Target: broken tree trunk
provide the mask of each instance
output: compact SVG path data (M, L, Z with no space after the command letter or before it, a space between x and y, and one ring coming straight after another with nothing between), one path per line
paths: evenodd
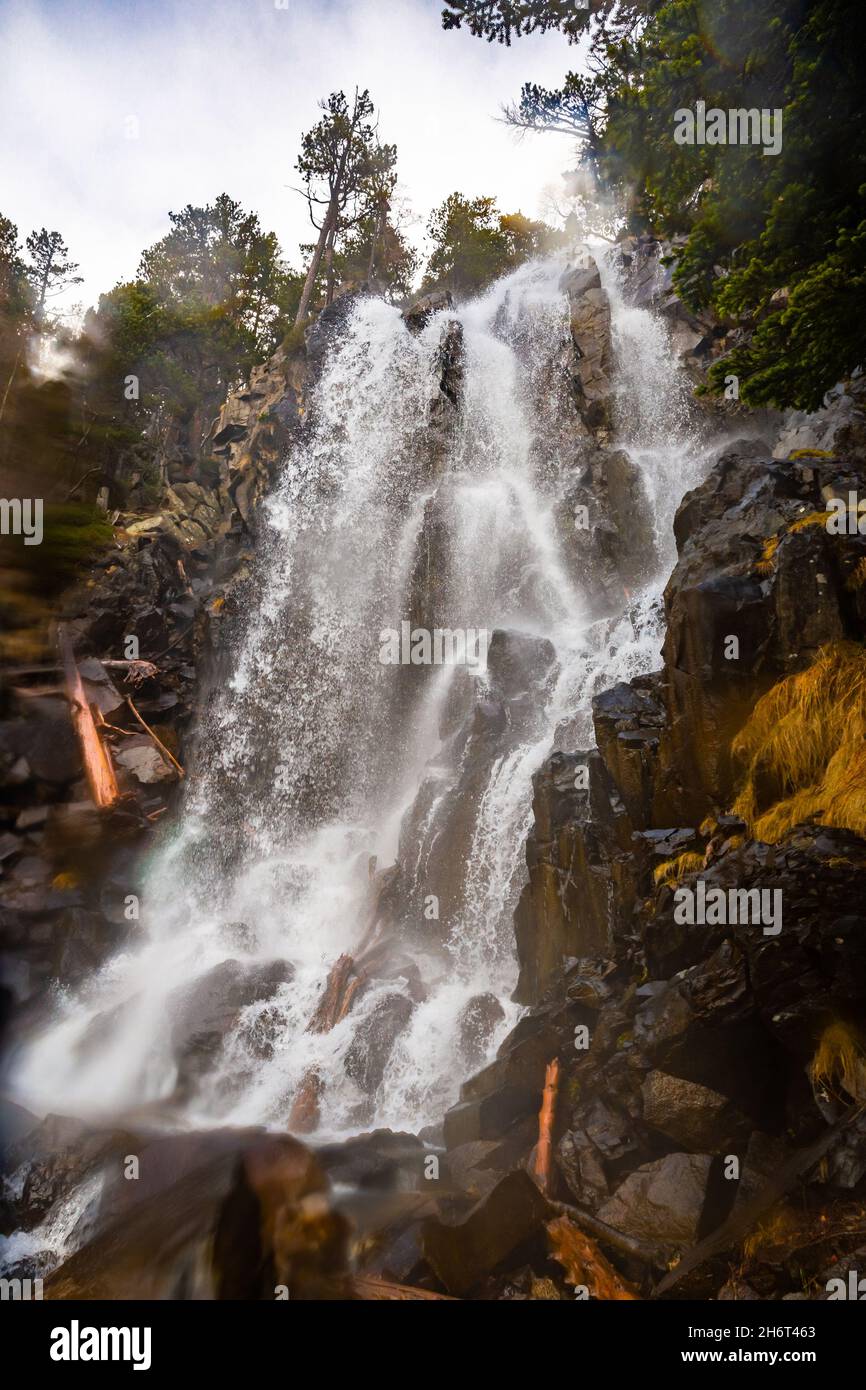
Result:
M88 786L95 805L100 809L112 807L118 800L120 794L111 758L100 737L87 699L80 673L77 666L71 641L65 631L61 630L58 637L64 672L66 692L73 724L78 740Z
M636 1301L638 1296L634 1289L613 1267L592 1239L564 1214L547 1224L546 1228L552 1250L552 1256L563 1266L565 1281L576 1288L584 1288L586 1296L607 1301Z
M552 1140L559 1081L560 1064L557 1057L547 1064L541 1108L539 1114L539 1136L533 1163L533 1173L540 1188L545 1193L549 1192L552 1166Z
M138 722L149 736L160 754L177 772L180 779L184 778L185 774L183 767L145 721L136 708L131 698L127 696L126 700L130 710Z
M293 1099L289 1117L288 1127L291 1132L297 1134L308 1134L314 1132L319 1126L319 1099L322 1089L321 1077L315 1069L309 1069L304 1076Z
M551 1209L574 1222L584 1230L596 1237L598 1241L633 1257L648 1265L657 1267L665 1263L659 1247L626 1234L610 1226L582 1208L550 1199L549 1204Z
M330 969L324 990L307 1028L307 1032L322 1033L331 1031L349 1009L345 998L349 994L349 1004L361 981L355 975L355 963L353 957L347 954L342 954Z
M355 958L343 953L330 969L322 995L307 1026L307 1033L328 1033L347 1015L356 994L366 980L366 975L356 970ZM319 1101L323 1088L322 1078L312 1067L305 1074L294 1096L289 1117L289 1129L296 1133L312 1133L319 1125Z

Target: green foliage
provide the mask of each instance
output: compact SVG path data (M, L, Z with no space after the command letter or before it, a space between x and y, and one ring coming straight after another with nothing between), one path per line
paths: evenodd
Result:
M301 278L284 264L275 234L263 231L257 216L223 193L210 205L169 213L170 232L142 255L137 278L101 295L97 311L87 316L81 350L88 369L88 404L95 418L90 440L109 473L143 471L156 450L174 445L193 459L198 458L204 433L229 391L247 379L253 366L265 359L282 340L300 299Z
M526 260L547 250L556 234L542 223L531 221L519 213L504 215L499 212L492 197L467 198L455 191L431 215L427 230L434 245L422 287L425 291L435 286L444 286L459 296L473 294Z
M392 222L386 209L383 217L374 209L340 239L339 248L334 255L334 277L337 283L344 285L367 283L373 285L391 302L398 302L410 295L418 265L418 254L406 239L400 227Z
M174 316L173 331L192 334L207 342L207 353L238 379L247 375L251 365L267 356L282 336L289 315L299 295L299 278L284 265L275 233L263 231L256 213L248 213L226 194L221 194L211 206L195 207L188 205L179 213L170 213L171 232L142 255L137 277L166 314Z
M537 32L543 33L554 29L563 32L570 42L575 42L590 29L590 25L619 17L622 22L630 22L635 14L639 15L648 7L639 3L623 3L619 0L552 0L450 0L442 14L443 28L458 29L464 24L474 36L510 45L512 38Z
M722 390L726 374L740 377L740 396L747 404L817 409L828 389L863 362L866 351L866 165L862 144L864 105L861 73L866 40L863 8L849 0L712 0L671 0L647 32L639 54L640 82L622 85L610 103L602 163L609 178L637 185L637 219L662 234L683 233L688 238L675 270L675 284L692 307L743 322L751 332L710 374L711 389ZM760 145L675 145L672 113L700 101L724 109L756 108L782 111L782 152L768 157Z
M5 339L18 337L23 323L27 321L32 310L32 296L26 266L20 254L21 248L18 239L18 229L9 219L0 214L0 344Z
M397 146L380 142L369 91L356 91L351 106L342 90L331 94L321 105L323 116L304 137L296 167L303 179L311 223L320 230L317 245L309 247L310 261L307 281L297 311L298 320L306 316L317 289L320 303L331 303L337 285L374 281L393 299L407 294L415 268L415 256L390 216L396 181Z
M555 27L572 40L587 33L591 40L590 76L570 73L559 92L525 84L519 105L507 112L512 123L538 130L569 130L580 137L608 187L625 195L631 229L683 239L675 270L675 286L691 306L743 324L744 339L710 374L711 389L722 390L727 374L740 377L740 398L749 404L816 409L834 383L863 364L866 348L866 159L862 135L866 106L862 73L866 44L866 12L860 0L648 0L642 4L561 5L552 0L470 0L449 6L442 19L446 29L466 24L475 35L510 43L510 37ZM766 156L761 145L676 144L675 113L700 101L709 109L782 111L782 151Z
M31 233L26 242L26 247L31 263L26 267L26 274L32 286L34 298L34 317L37 328L42 326L46 312L46 301L61 292L70 285L81 283L82 277L75 274L79 266L69 259L69 253L63 238L58 231L49 231L43 227L40 231Z

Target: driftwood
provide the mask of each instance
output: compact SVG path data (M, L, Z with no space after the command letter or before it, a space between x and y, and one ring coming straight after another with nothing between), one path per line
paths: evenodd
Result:
M331 1031L348 1013L355 996L366 980L366 974L357 970L354 958L346 953L338 958L329 971L324 989L307 1027L306 1032L323 1033ZM316 1069L311 1067L304 1075L293 1099L289 1119L289 1129L295 1133L312 1133L319 1125L319 1101L323 1087L322 1079Z
M324 1033L332 1030L348 1010L346 1003L346 996L352 984L355 967L353 956L342 954L329 971L324 990L305 1031L315 1033Z
M178 773L179 778L183 778L185 774L184 769L141 716L130 697L126 697L126 702L137 721L147 733L160 753L168 763L174 767Z
M632 1286L615 1270L595 1243L575 1222L565 1215L561 1215L546 1225L553 1258L564 1267L566 1282L576 1287L583 1285L593 1298L608 1301L635 1301L639 1297Z
M658 1247L626 1234L616 1229L579 1207L554 1200L548 1200L551 1209L575 1222L586 1231L590 1232L602 1243L610 1246L649 1265L658 1265L662 1262Z
M134 659L102 659L101 664L106 668L126 671L125 681L135 687L159 674L159 668L153 663L140 658Z
M306 1134L314 1132L319 1126L319 1099L322 1089L321 1077L315 1069L310 1069L305 1074L294 1096L289 1116L288 1127L293 1134Z
M550 1186L552 1159L552 1140L559 1083L560 1067L558 1057L547 1063L541 1108L539 1114L539 1136L533 1163L533 1173L543 1193L548 1193Z
M663 1277L654 1289L651 1296L656 1298L668 1292L687 1275L712 1258L739 1244L765 1213L790 1191L800 1177L820 1161L847 1127L864 1112L864 1106L853 1106L832 1126L811 1145L794 1153L753 1197L749 1198L713 1232L689 1251L675 1268Z
M77 666L71 641L67 633L61 629L58 637L65 678L65 687L73 724L78 740L88 787L95 805L102 809L112 807L119 799L120 794L111 757L101 740L87 699L80 673Z

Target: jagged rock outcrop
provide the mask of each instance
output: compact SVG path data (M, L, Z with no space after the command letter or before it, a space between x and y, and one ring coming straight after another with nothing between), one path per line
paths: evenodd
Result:
M571 339L574 357L571 375L577 409L586 427L601 439L605 437L610 426L612 387L611 379L612 357L610 306L595 263L589 258L588 266L575 268L564 275L561 285L569 299Z
M866 920L857 906L866 842L851 828L796 824L765 844L732 808L747 772L733 742L765 692L812 668L820 652L850 652L863 633L862 583L866 537L828 530L828 499L864 491L866 467L859 459L812 456L773 462L759 447L733 447L720 458L704 484L685 496L675 520L679 559L665 594L667 625L663 670L608 690L593 701L597 749L553 753L534 778L534 827L527 846L528 880L515 917L521 973L516 998L532 1006L486 1069L466 1082L444 1125L449 1154L479 1149L474 1171L495 1170L505 1150L529 1160L547 1061L557 1056L563 1069L557 1139L558 1191L626 1234L654 1242L660 1252L684 1251L736 1209L739 1173L753 1195L769 1175L752 1177L757 1149L773 1147L773 1172L783 1163L794 1173L797 1152L866 1098L866 1061L861 1032L866 1005ZM866 1181L866 1136L856 1121L829 1138L824 1167L805 1166L792 1186L806 1182L844 1250L845 1205ZM680 889L696 894L705 892L766 894L780 918L723 917L688 922ZM829 1245L815 1253L812 1225L793 1221L782 1243L809 1278L819 1281ZM790 1270L778 1259L755 1270L758 1297L790 1292ZM726 1262L712 1257L691 1287L703 1297L725 1296ZM773 794L764 784L755 797L787 794L784 776Z
M253 526L257 503L269 488L302 421L307 405L307 391L311 372L308 358L303 352L281 349L263 365L253 370L248 386L229 395L212 430L210 448L225 470L228 495L246 526Z

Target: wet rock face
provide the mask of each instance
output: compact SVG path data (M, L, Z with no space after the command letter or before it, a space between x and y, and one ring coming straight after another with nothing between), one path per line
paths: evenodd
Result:
M472 997L462 1009L457 1021L460 1053L467 1071L473 1070L487 1056L490 1041L496 1028L505 1016L502 1006L496 996L488 992Z
M524 1172L514 1172L503 1178L461 1221L453 1224L434 1219L424 1224L423 1245L425 1258L445 1287L453 1296L464 1297L486 1276L495 1271L536 1237L546 1213L546 1202L532 1180Z
M445 309L454 310L454 298L448 290L437 290L423 296L416 301L403 313L403 317L410 332L417 334L435 314Z
M647 1074L642 1087L643 1117L646 1124L682 1146L687 1151L697 1153L711 1149L720 1142L730 1147L738 1147L750 1129L749 1121L734 1108L726 1097L711 1089L658 1070L654 1070Z
M862 640L864 615L858 575L866 537L829 534L823 523L828 497L866 490L866 468L859 459L770 460L761 446L743 445L722 455L706 483L686 496L675 521L679 560L664 595L668 625L663 670L604 691L592 703L597 749L552 753L534 778L534 825L526 847L529 878L514 919L521 971L515 998L530 1007L490 1065L466 1082L445 1123L445 1143L476 1192L488 1194L498 1144L510 1143L527 1163L535 1140L545 1062L556 1055L562 1068L554 1149L559 1194L660 1251L687 1248L751 1196L852 1104L861 1085L852 1072L836 1098L807 1075L829 1022L861 1019L866 1011L866 931L857 905L866 861L866 842L849 830L801 824L773 845L756 842L731 808L743 773L730 754L730 742L761 695L780 679L807 668L825 642ZM677 914L679 888L694 892L703 889L779 892L783 909L779 931L746 918L690 923ZM866 1141L854 1123L832 1139L822 1175L808 1168L799 1178L817 1189L803 1199L831 1210L866 1178ZM782 1297L793 1288L779 1265L753 1275L760 1296ZM729 1267L721 1260L703 1271L700 1297L720 1296ZM742 1164L740 1185L722 1180L720 1163L733 1155ZM739 655L725 659L724 638L739 635ZM818 1257L807 1256L809 1269L820 1275Z
M302 429L310 385L319 370L328 342L350 307L351 299L345 297L332 306L336 313L323 323L314 325L307 340L306 351L279 349L269 361L253 370L248 386L229 395L212 430L209 444L226 477L228 496L245 528L255 531L257 506L274 481L282 461Z
M621 612L628 591L649 580L654 566L654 539L650 521L651 511L639 470L624 451L594 449L578 469L578 478L565 495L560 510L560 522L564 533L570 535L568 552L573 572L590 608L595 614Z
M848 581L866 550L866 537L831 536L823 524L796 526L805 518L824 513L828 496L845 497L863 483L859 464L812 458L782 463L740 453L725 453L703 485L685 496L674 523L680 558L665 592L667 631L663 653L669 734L663 758L676 785L681 818L696 816L703 806L729 804L734 786L729 746L760 694L781 677L809 665L820 645L850 634L856 641L862 625L861 598ZM738 654L731 658L727 639L731 634L738 638ZM767 541L779 541L769 560L764 558Z
M495 761L528 740L540 727L539 723L556 671L555 652L551 642L521 633L496 629L488 644L486 686L474 675L458 670L452 688L454 702L446 711L441 733L447 739L436 768L401 826L399 862L407 867L406 925L423 923L423 899L428 893L438 897L440 930L446 935L463 906L468 880L467 871L479 809ZM424 923L428 934L436 924Z
M610 426L612 353L610 322L610 305L595 264L591 263L588 267L572 270L563 277L562 287L569 299L573 361L571 372L575 401L581 418L591 432L606 431Z
M230 959L221 963L191 985L174 992L169 1001L170 1014L174 1021L171 1033L171 1046L178 1068L178 1091L185 1094L212 1065L219 1050L244 1007L270 999L282 985L291 981L295 971L289 962L277 960L263 965L246 965Z
M345 1071L367 1095L374 1095L380 1084L397 1039L408 1023L414 1009L413 1001L403 994L389 994L379 1001L370 1013L356 1029L345 1059Z
M655 1162L640 1167L625 1180L598 1212L599 1218L621 1232L658 1244L679 1246L694 1243L703 1211L712 1159L708 1154L673 1153Z
M663 672L606 691L592 702L598 753L553 754L534 779L534 825L527 847L529 880L516 915L516 935L522 971L516 997L525 1003L539 999L569 956L589 955L634 931L634 913L652 881L633 836L679 834L679 849L688 847L705 817L732 805L742 771L731 760L730 745L759 697L777 680L808 665L825 642L862 633L861 590L850 578L866 551L866 536L831 536L822 524L796 528L799 519L824 512L828 495L846 497L864 471L854 462L812 459L775 464L755 445L722 456L705 483L685 496L674 524L680 557L664 595L667 620ZM676 968L678 936L667 913L645 937L651 966L663 973ZM738 655L726 658L727 640L736 635ZM770 563L764 560L766 542L777 539Z

